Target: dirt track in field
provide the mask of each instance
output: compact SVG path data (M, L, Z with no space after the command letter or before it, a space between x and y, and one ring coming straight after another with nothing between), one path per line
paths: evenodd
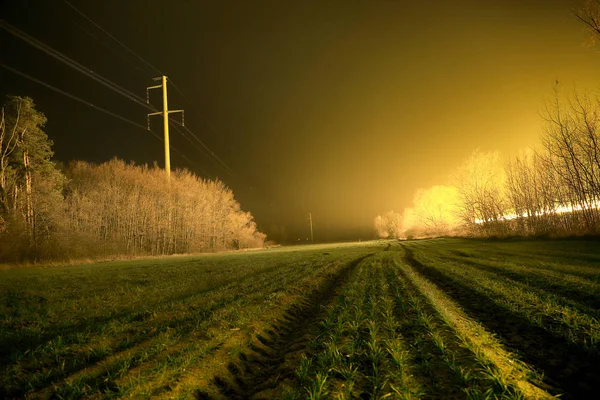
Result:
M371 254L359 258L350 263L340 271L337 275L333 276L306 301L290 309L263 335L257 335L255 340L250 346L249 351L239 354L236 360L229 362L227 369L230 373L225 376L215 376L212 383L218 388L219 396L215 396L200 390L196 393L198 399L226 398L231 399L268 398L278 398L281 394L281 387L295 379L295 371L299 364L301 355L311 354L311 341L315 337L319 321L321 320L327 307L335 298L351 274L362 261L372 256Z

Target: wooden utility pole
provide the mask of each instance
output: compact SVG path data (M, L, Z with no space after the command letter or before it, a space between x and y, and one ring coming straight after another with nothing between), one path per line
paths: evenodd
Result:
M310 228L311 242L314 242L313 229L312 214L310 213L309 212L308 216Z
M169 114L180 112L182 113L182 124L184 127L184 110L168 110L167 89L167 77L163 75L162 77L153 78L155 82L161 80L161 84L149 87L147 87L147 103L150 104L149 97L149 90L152 89L162 88L163 100L163 111L147 114L148 130L150 129L149 117L155 115L162 115L163 117L164 140L165 160L165 168L168 180L170 177L170 157L169 134L169 128L168 119Z

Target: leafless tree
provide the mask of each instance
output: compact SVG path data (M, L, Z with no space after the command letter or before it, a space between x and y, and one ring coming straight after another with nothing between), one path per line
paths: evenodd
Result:
M459 214L464 223L474 232L480 231L483 235L506 235L506 225L503 221L503 217L507 212L507 203L504 191L504 173L498 153L483 153L476 150L457 170L453 178L460 197L461 208Z
M590 32L590 44L595 45L597 41L600 36L600 2L597 0L587 0L581 8L572 10L575 17L580 21L587 26Z
M592 233L597 231L600 218L596 204L600 198L600 165L598 161L598 153L600 152L597 125L598 120L597 109L597 103L592 102L587 96L581 96L576 93L565 103L561 103L557 98L551 106L546 107L545 115L546 127L542 136L543 155L545 166L551 170L558 180L557 184L561 187L560 197L556 198L556 207L573 207L570 217L574 226L578 226L582 232Z
M377 233L379 237L384 238L399 238L401 235L402 221L402 217L400 214L393 211L388 211L382 216L377 216L374 221L374 226Z

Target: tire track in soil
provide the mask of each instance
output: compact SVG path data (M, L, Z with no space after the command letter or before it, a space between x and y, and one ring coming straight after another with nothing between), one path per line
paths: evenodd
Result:
M69 340L78 333L95 334L98 330L116 322L121 323L131 323L131 321L144 321L143 316L137 317L136 314L142 309L133 307L110 315L91 317L82 321L70 322L47 327L39 336L23 338L9 343L0 342L0 365L5 365L17 352L24 353L29 349L43 345L59 336ZM237 277L223 280L213 287L207 287L197 291L190 291L183 294L150 303L145 303L142 307L146 309L159 310L166 304L164 313L181 304L186 304L190 301L202 299L202 295L209 293L215 293L219 290L233 284L242 282L247 278L251 276L255 278L261 275L271 274L279 269L285 268L286 264L282 263L256 272L250 272ZM89 366L84 364L83 368Z
M403 245L405 253L404 261L415 268L418 272L435 284L453 300L472 318L478 321L490 331L496 333L507 346L518 354L522 361L544 372L544 381L556 389L549 392L556 394L558 389L564 399L595 399L600 388L600 355L591 353L554 335L540 327L534 325L524 316L506 309L498 305L485 295L477 292L466 285L453 280L434 267L428 266L415 259L412 250Z
M373 253L361 257L351 262L334 276L327 281L305 301L291 308L279 319L265 335L257 334L256 339L261 345L253 343L249 347L251 352L239 354L237 362L228 363L229 376L214 376L213 381L222 396L235 400L250 399L264 391L275 389L283 380L295 380L295 369L299 363L300 354L306 353L310 346L313 332L316 332L318 323L325 315L327 308L334 300L350 275L362 261L374 255ZM209 394L199 389L196 393L196 398L202 400L213 399Z
M82 371L100 368L102 372L84 380L85 384L104 392L111 392L119 389L112 380L106 377L111 375L113 369L112 365L122 363L120 357L124 354L128 357L134 359L139 351L145 351L152 346L158 336L172 329L176 329L180 337L186 337L192 334L194 326L190 325L194 317L190 315L165 321L164 325L154 326L148 325L147 330L153 330L137 340L130 342L128 346L114 349L115 351L80 364L75 364L63 369L63 374L58 376L57 380L48 381L35 389L42 397L48 392L52 392L55 386L60 386L75 375ZM240 287L237 293L224 295L220 301L209 303L204 302L194 306L204 315L202 322L207 322L214 313L225 308L240 297L240 292L245 296L250 296L256 291L270 283L266 281L258 281L247 287ZM17 387L10 390L0 386L0 399L22 396L26 393ZM231 283L241 283L243 278L248 277L248 273L240 278L231 279L226 285L216 286L214 290L204 290L197 293L206 293L211 292L216 293ZM279 264L275 267L269 268L260 271L252 277L256 278L268 273L277 273L278 269L284 268L286 264ZM160 358L162 353L155 353L148 358L142 363L147 363L155 359ZM199 296L195 295L183 296L178 298L192 299ZM131 368L139 366L139 362L131 361ZM147 329L140 325L132 328L139 329ZM109 360L107 364L104 364L105 360Z

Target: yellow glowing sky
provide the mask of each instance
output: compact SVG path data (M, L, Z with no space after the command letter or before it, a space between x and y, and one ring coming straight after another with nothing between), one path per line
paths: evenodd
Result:
M450 6L450 2L429 2L407 7L398 2L380 2L348 17L330 37L323 37L319 50L302 68L296 67L295 81L272 103L274 136L281 135L276 141L290 151L275 157L281 176L280 188L286 199L293 199L312 212L316 221L325 219L335 226L371 225L373 216L390 209L400 211L410 204L416 188L442 184L448 175L473 149L496 150L509 156L526 147L535 145L542 128L540 114L545 100L552 99L554 81L559 80L563 89L583 88L595 90L600 80L600 56L597 49L584 46L587 37L584 27L573 18L568 9L576 3L543 1L480 1Z
M317 238L358 228L371 233L373 217L390 209L401 211L410 204L416 189L439 184L476 148L513 155L521 148L535 145L543 125L539 114L546 99L552 98L554 81L559 80L564 91L580 88L596 91L600 82L600 47L585 46L588 36L584 26L575 19L569 9L580 6L576 0L418 0L304 0L300 1L238 0L177 2L176 6L153 0L86 2L73 0L85 13L173 78L187 95L187 103L174 93L170 97L172 108L186 107L186 121L215 152L244 178L244 182L226 176L174 133L172 143L232 187L243 208L253 212L260 227L268 232L272 225L285 225L292 238L307 235L307 213L312 211ZM101 160L117 156L142 162L161 160L161 144L139 134L134 141L130 127L98 121L76 108L66 119L64 103L32 89L28 92L49 116L48 133L54 139L57 157L65 161L75 158ZM5 18L12 23L139 94L148 83L127 65L118 63L106 51L70 23L76 16L57 6L32 14L18 0L11 0L13 12ZM108 94L104 103L93 97L97 87L82 92L70 70L59 80L59 67L44 60L25 59L22 47L15 46L14 66L113 109L115 104ZM121 110L128 117L145 121L143 112ZM57 31L52 13L66 21ZM198 114L203 114L216 131L208 130ZM26 87L16 80L15 87Z

